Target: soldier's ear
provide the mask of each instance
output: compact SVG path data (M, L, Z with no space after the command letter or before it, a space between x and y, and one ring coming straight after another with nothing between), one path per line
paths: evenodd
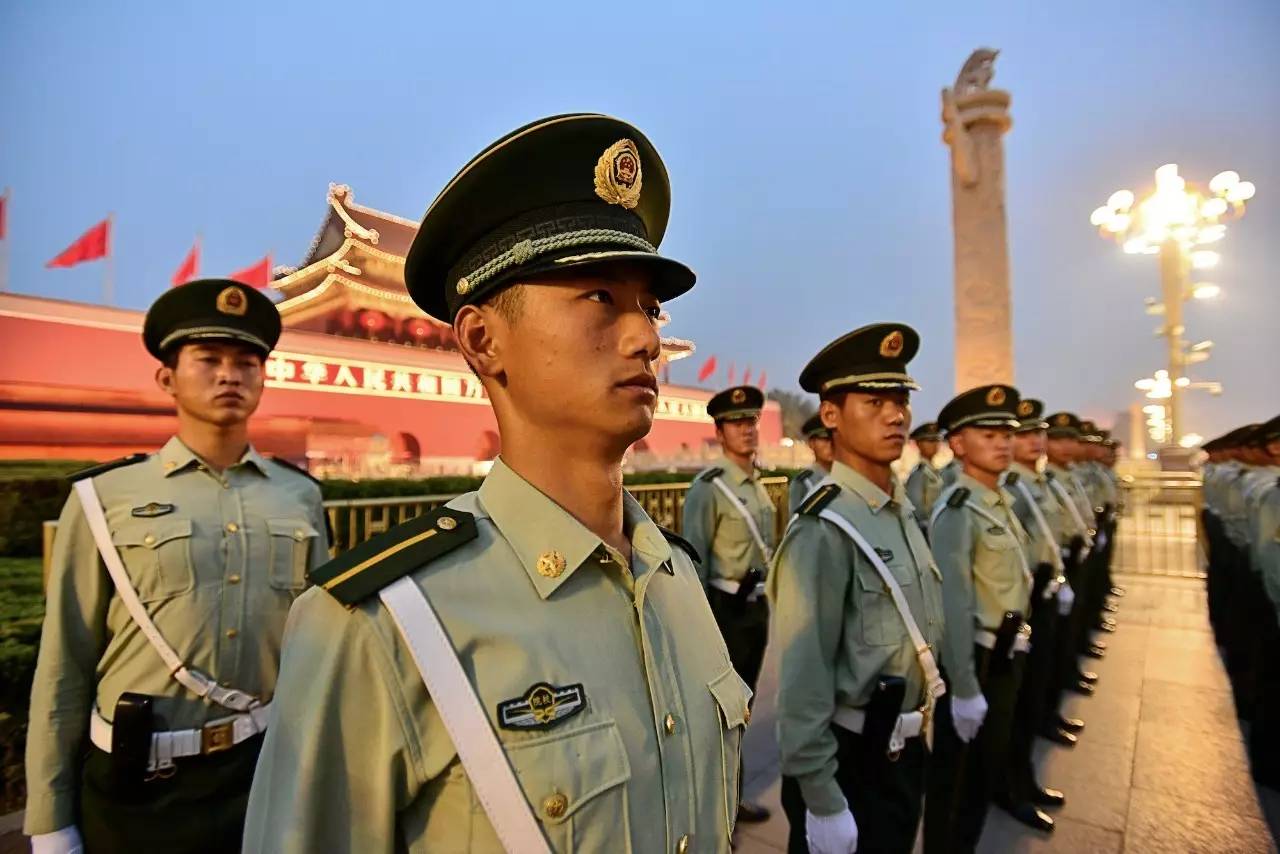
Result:
M479 377L499 378L504 372L501 341L502 334L508 326L498 312L484 306L466 305L460 309L454 320L454 330L458 346L464 358Z
M964 456L964 450L963 431L959 431L954 433L948 434L947 441L949 447L955 457L960 458Z
M829 430L834 430L837 428L839 415L839 408L831 399L825 399L820 402L819 411L820 420L824 426Z
M173 398L176 394L174 386L174 369L166 365L162 364L156 371L154 377L157 387L163 392Z

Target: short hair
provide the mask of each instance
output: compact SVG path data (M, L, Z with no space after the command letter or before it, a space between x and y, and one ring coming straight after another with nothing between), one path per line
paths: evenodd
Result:
M522 284L516 283L489 295L477 303L478 306L490 308L509 325L514 325L522 313L525 296L525 289ZM466 355L462 353L465 362L475 378L480 379L479 373Z

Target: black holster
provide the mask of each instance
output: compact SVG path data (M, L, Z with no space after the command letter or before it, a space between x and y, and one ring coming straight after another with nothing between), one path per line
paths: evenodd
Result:
M1007 662L1012 656L1013 645L1024 621L1021 612L1006 612L1000 626L997 630L994 644L991 652L993 664Z
M753 567L747 570L740 582L738 589L734 594L734 600L737 605L741 607L745 607L764 575L762 570Z
M886 676L880 678L864 710L865 716L862 737L867 749L874 754L887 752L890 738L902 709L906 686L905 679L895 676Z
M1043 599L1044 591L1055 576L1054 566L1046 562L1041 562L1034 568L1031 601L1033 610Z
M111 768L116 784L127 790L137 789L146 780L154 725L153 697L142 694L125 692L118 698L112 723Z

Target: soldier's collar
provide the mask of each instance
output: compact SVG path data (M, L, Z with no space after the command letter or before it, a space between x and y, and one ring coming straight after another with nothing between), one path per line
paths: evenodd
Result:
M834 461L830 477L843 487L855 493L867 503L873 513L877 513L890 502L894 502L903 507L912 507L902 485L895 476L891 475L891 493L887 493L855 470L839 461Z
M271 477L271 467L268 462L251 444L237 465L249 465L255 467L263 476Z
M480 503L517 556L541 599L547 599L584 564L599 565L598 555L605 551L603 541L556 503L507 466L499 456L479 489ZM671 555L670 547L662 533L633 498L624 492L624 525L629 530L632 547L632 562L640 561L647 567L656 567L667 562Z
M986 486L962 470L957 476L956 483L969 489L973 497L989 507L997 506L1001 499L999 492Z
M738 464L726 456L724 462L725 479L734 485L741 485L752 479L756 473L754 468L749 472L740 467Z
M203 465L201 458L184 443L176 434L168 440L159 453L164 475L166 477L191 468ZM265 458L260 455L251 444L236 465L248 465L256 468L259 474L270 477L270 467Z
M1043 474L1039 472L1034 468L1025 464L1014 460L1010 466L1010 471L1016 472L1024 479L1034 482L1040 482L1043 478Z

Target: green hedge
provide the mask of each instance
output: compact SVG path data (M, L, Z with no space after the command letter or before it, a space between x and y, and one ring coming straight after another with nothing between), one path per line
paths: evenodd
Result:
M39 460L31 461L0 461L0 556L38 556L42 549L41 525L43 521L57 519L70 491L66 475L94 464L86 461Z

